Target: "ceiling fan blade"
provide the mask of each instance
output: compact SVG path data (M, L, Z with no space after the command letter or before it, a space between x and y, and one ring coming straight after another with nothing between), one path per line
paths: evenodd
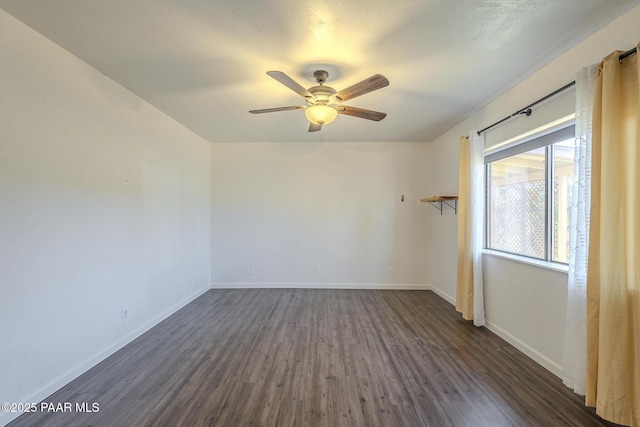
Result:
M267 113L292 110L304 109L307 107L299 106L290 106L286 107L283 107L271 108L255 110L250 110L249 112L253 114Z
M322 125L321 124L317 124L311 123L310 124L308 132L314 132L319 131L322 129Z
M357 97L378 89L388 86L389 82L387 78L379 74L377 74L371 77L340 91L334 95L344 101Z
M309 91L283 72L279 71L268 71L267 73L268 75L287 87L303 97L309 97L316 99Z
M356 117L376 121L380 121L386 117L386 113L379 112L371 110L364 109L356 107L344 106L338 107L338 113L342 114Z

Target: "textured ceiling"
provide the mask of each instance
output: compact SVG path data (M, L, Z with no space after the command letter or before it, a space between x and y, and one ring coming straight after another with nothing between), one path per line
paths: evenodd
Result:
M0 0L0 7L211 142L346 141L431 141L573 45L636 5L640 0L274 0ZM327 84L339 90L379 72L390 80L390 86L344 103L389 114L379 123L342 115L320 132L307 133L308 124L301 110L252 115L247 110L305 104L302 98L264 73L269 70L281 70L306 87L316 85L311 74L319 68L330 72Z

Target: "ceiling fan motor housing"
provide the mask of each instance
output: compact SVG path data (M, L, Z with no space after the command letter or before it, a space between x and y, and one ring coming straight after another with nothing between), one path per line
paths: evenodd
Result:
M307 90L315 97L315 101L314 99L308 100L311 106L312 105L320 103L325 104L329 103L331 97L338 92L333 88L328 86L319 85L317 86L313 86Z

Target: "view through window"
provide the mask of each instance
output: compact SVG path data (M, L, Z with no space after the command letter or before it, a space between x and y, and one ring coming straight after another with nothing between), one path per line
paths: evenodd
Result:
M575 143L573 136L574 127L571 126L488 157L487 168L487 248L555 262L568 263L569 243L570 204L573 182Z

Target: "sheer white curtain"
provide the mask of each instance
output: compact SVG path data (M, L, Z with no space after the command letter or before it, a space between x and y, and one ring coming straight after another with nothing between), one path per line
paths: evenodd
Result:
M587 267L589 240L589 213L590 209L592 117L594 86L598 64L582 68L576 75L576 147L573 189L571 205L569 266L567 312L563 367L563 382L581 396L585 394L586 374L586 310L587 288Z
M484 158L485 142L484 135L478 135L477 131L472 131L470 135L471 178L472 206L473 218L472 227L473 241L472 239L473 253L474 275L474 326L481 326L485 325L485 321L482 258L484 241L485 189L484 181L485 177Z

